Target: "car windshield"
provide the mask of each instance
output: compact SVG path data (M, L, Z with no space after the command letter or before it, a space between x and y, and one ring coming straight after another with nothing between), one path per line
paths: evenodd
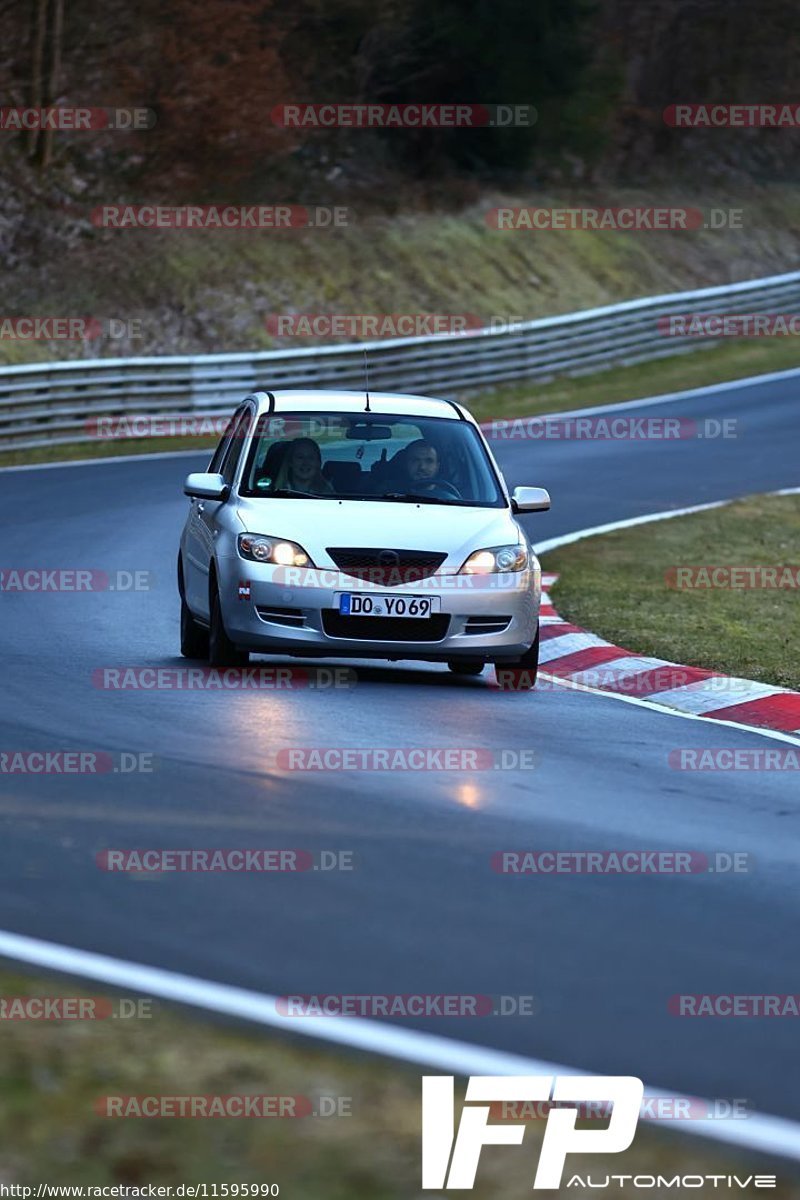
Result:
M461 506L501 507L506 504L495 470L473 425L466 421L445 418L398 415L314 412L263 415L252 441L239 489L242 496L340 499Z

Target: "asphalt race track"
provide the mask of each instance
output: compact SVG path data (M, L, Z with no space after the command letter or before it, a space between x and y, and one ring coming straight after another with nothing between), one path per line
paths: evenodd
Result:
M768 1113L800 1119L800 1094L795 1083L797 1024L790 1019L681 1019L669 1014L668 998L677 993L800 993L799 935L800 787L791 772L677 772L666 761L672 747L774 747L759 734L688 720L596 695L552 687L526 695L499 692L482 679L456 679L441 666L357 663L358 686L336 691L304 688L270 692L104 691L92 686L92 670L104 666L180 665L174 563L184 513L183 476L208 458L204 455L0 473L2 566L145 570L155 573L152 591L0 595L0 750L82 749L155 753L153 774L0 775L0 928L270 993L467 993L536 997L535 1017L429 1018L407 1023L448 1036L605 1073L640 1075L649 1086L712 1097L741 1097ZM736 439L662 442L513 441L493 443L510 484L544 485L553 494L553 513L526 519L534 541L615 519L798 484L797 377L637 408L637 414L738 420ZM745 850L756 864L747 875L503 877L489 867L493 852L519 848ZM357 866L352 872L115 875L98 870L94 855L108 847L214 847L352 849ZM536 769L448 772L281 772L270 765L273 752L285 746L422 746L534 750Z

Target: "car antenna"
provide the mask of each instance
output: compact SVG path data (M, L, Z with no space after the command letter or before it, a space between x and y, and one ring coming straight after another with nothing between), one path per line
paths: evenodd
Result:
M369 400L369 369L367 352L365 348L364 353L365 385L366 406L364 410L368 413L371 412Z

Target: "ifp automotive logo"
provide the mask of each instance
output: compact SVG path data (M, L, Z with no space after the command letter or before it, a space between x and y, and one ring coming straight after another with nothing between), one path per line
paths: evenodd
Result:
M548 1114L540 1156L533 1183L533 1189L559 1189L567 1154L621 1153L630 1147L635 1136L644 1090L643 1082L636 1077L580 1076L477 1076L469 1079L459 1126L455 1133L454 1076L424 1076L422 1082L422 1186L424 1190L471 1190L474 1186L481 1149L485 1145L520 1145L524 1139L525 1125L488 1125L491 1102L551 1101L576 1107L553 1108ZM612 1104L609 1126L600 1130L576 1130L579 1106L589 1100Z

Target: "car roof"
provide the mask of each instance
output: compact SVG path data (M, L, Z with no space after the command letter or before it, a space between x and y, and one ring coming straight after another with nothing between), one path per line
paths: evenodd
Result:
M342 391L319 389L305 390L280 390L272 392L275 401L273 411L277 413L290 409L296 411L317 411L324 410L358 414L366 413L366 393L362 391ZM369 391L369 409L372 413L417 416L434 416L446 419L474 421L471 414L445 399L406 394L374 392ZM259 400L259 414L270 411L269 393L256 388L251 394Z

